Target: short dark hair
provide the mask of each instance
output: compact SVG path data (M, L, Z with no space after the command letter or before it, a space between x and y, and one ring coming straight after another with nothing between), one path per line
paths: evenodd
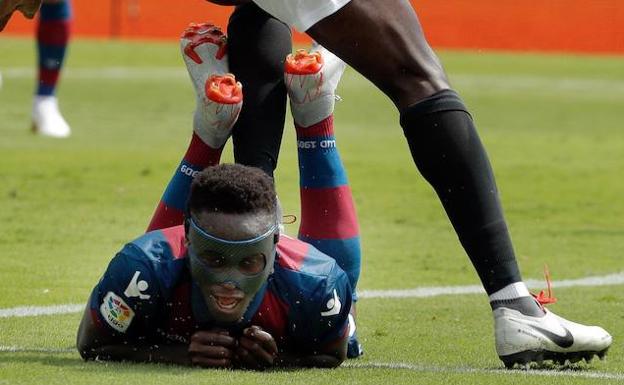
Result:
M196 175L191 185L187 208L187 213L216 212L231 214L262 213L276 214L277 206L277 200L273 180L260 169L236 164L222 164L208 167Z

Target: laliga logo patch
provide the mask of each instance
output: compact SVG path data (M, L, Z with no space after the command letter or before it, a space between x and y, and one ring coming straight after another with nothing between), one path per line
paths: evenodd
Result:
M337 293L336 289L334 289L333 292L333 298L329 299L327 302L326 306L328 310L326 311L321 312L321 316L331 316L339 314L342 307L342 305Z
M118 296L112 292L108 292L103 301L100 307L100 311L105 320L111 327L120 332L125 332L128 328L135 314L133 310Z

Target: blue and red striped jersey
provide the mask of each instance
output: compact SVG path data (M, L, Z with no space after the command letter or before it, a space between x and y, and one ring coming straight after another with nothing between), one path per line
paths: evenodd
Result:
M113 258L103 276L93 290L90 299L90 307L92 318L100 330L125 341L152 342L164 341L188 343L190 337L195 331L215 326L206 307L201 292L191 276L184 241L184 226L177 226L150 232L129 243ZM282 235L277 246L278 255L274 265L274 271L251 302L241 321L231 327L233 334L252 324L259 326L271 334L280 348L294 348L313 351L344 336L347 332L352 293L346 273L335 263L334 259L324 254L308 243Z

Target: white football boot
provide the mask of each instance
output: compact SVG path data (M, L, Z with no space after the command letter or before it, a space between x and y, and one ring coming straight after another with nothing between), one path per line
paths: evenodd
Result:
M333 114L336 97L335 91L346 66L343 61L320 45L314 44L310 53L305 50L298 50L286 58L284 78L290 101L291 112L296 123L303 127L308 127L323 120Z
M541 363L546 360L550 360L557 364L574 363L584 359L588 362L596 355L603 359L612 342L612 336L602 328L595 326L586 326L569 321L558 316L546 309L533 297L522 297L517 299L495 301L491 302L494 317L496 348L498 355L507 368L513 368L516 363L528 368L531 362Z
M59 110L57 98L54 96L43 96L37 95L33 101L32 118L32 131L37 134L50 137L59 138L65 138L71 135L71 129L61 114Z
M227 38L219 28L209 23L191 24L183 33L180 40L180 46L182 55L197 95L197 103L194 115L193 126L195 132L206 144L215 149L222 147L230 136L232 127L238 118L242 105L242 86L228 70L227 55Z

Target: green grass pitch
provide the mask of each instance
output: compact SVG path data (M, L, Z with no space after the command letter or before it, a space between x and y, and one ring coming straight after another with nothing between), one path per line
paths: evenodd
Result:
M127 241L142 233L164 188L183 154L190 136L194 96L175 44L75 40L71 49L59 92L62 109L74 132L67 141L36 137L29 132L31 94L34 87L34 48L31 40L0 37L0 70L4 80L0 98L0 308L84 303L111 256ZM451 80L471 109L492 161L524 278L541 279L543 265L548 262L554 281L623 272L624 230L624 134L624 58L499 54L468 52L440 52ZM359 304L359 331L367 354L336 370L305 370L262 373L205 370L153 365L82 362L73 347L80 314L0 318L0 384L90 384L131 383L154 384L353 384L439 383L456 384L611 383L624 381L624 294L622 285L555 289L559 302L550 309L577 322L600 324L612 333L615 341L607 360L560 371L536 372L504 371L494 351L492 318L484 295L451 295L429 298L390 298L362 299ZM478 280L434 194L413 166L395 111L386 98L350 69L338 89L343 99L336 107L337 141L350 178L360 218L364 252L360 290L406 289L425 286L476 285ZM294 128L288 122L276 180L286 213L299 214ZM232 160L230 148L223 158ZM296 234L296 224L286 230Z

